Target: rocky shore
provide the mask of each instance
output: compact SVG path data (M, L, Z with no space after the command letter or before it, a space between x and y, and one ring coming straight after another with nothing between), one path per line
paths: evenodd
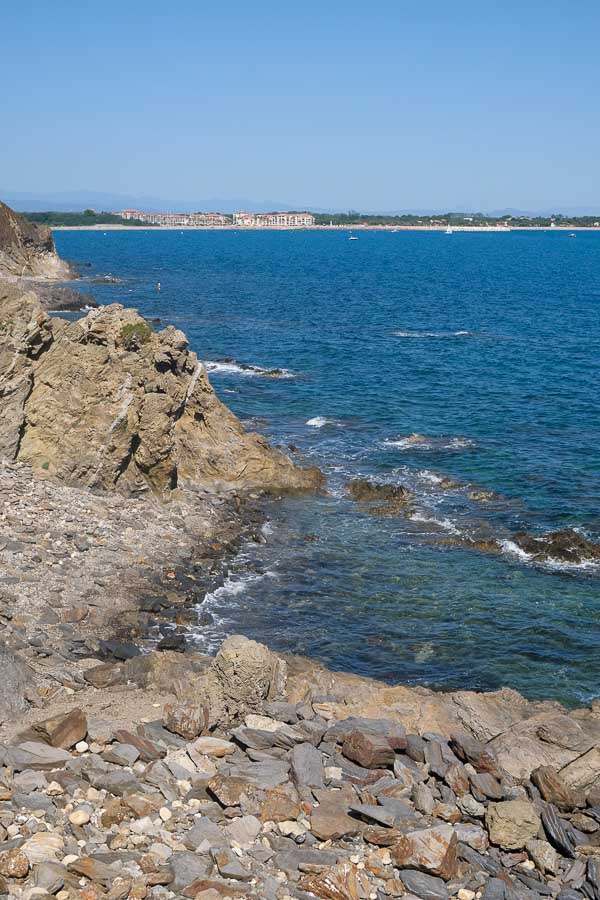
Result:
M530 704L514 692L437 694L424 690L389 686L328 671L305 660L275 656L261 645L236 635L225 642L215 658L162 651L111 664L85 658L57 700L5 727L0 752L0 890L13 897L103 898L234 898L360 900L407 896L424 900L558 897L562 900L595 900L600 882L600 709L566 712L556 704ZM20 690L34 695L37 681L21 663L5 652L3 673Z
M185 631L243 535L260 540L260 497L323 489L319 470L299 468L258 435L248 433L213 393L204 368L176 328L156 332L136 312L116 305L92 311L74 324L48 316L35 293L24 291L19 264L35 278L55 251L0 208L14 230L0 233L0 475L0 895L29 900L218 898L372 900L403 896L425 900L537 900L600 900L600 705L568 712L555 702L531 703L514 691L439 693L332 672L308 659L279 656L239 635L227 639L213 659L186 646ZM349 496L378 515L401 515L411 499L406 490L357 481L349 484ZM563 541L569 553L578 551L569 535ZM549 552L537 542L530 552Z

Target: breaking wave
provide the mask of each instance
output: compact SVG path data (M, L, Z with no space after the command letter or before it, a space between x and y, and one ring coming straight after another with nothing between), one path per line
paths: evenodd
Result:
M457 436L458 437L430 437L415 433L407 436L395 439L389 438L384 440L384 444L388 447L394 447L398 449L423 452L458 452L464 450L476 449L477 445L475 441L469 438Z
M284 368L278 368L268 369L256 365L241 363L231 358L226 358L217 360L206 360L204 363L207 372L214 374L233 374L245 376L257 376L284 379L291 379L296 377L293 373Z
M397 337L408 338L448 338L473 336L473 332L466 330L462 330L442 332L418 331L403 330L393 331L393 335Z

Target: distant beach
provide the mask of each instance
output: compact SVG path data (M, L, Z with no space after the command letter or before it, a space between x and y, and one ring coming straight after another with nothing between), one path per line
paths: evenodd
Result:
M52 226L52 231L151 231L155 232L170 231L184 232L201 231L266 232L281 231L288 232L349 231L372 232L376 231L393 233L402 231L417 232L446 232L447 225L350 225L316 225L308 227L271 226L249 227L235 225L217 226L138 226L110 224L100 225ZM567 231L600 232L600 228L581 226L521 226L507 229L481 226L452 226L452 232L489 233L500 233L530 231L542 232Z

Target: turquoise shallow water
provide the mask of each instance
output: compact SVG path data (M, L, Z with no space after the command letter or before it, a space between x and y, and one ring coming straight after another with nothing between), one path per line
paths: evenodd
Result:
M279 444L295 444L299 459L319 464L329 475L330 496L273 503L263 545L248 545L233 563L226 584L206 599L197 637L202 646L214 646L226 632L242 631L277 648L319 657L332 666L382 678L447 688L513 686L530 697L554 697L572 705L600 694L600 576L593 568L536 567L507 544L502 554L488 555L459 546L464 537L508 538L522 528L539 534L569 526L600 540L600 415L597 396L600 349L600 233L515 233L501 234L367 233L351 243L344 232L132 232L56 232L58 251L67 258L92 263L84 277L113 273L124 283L84 285L102 302L122 302L183 329L201 358L208 362L214 388L240 417ZM347 478L360 474L411 487L416 497L411 518L370 518L343 496ZM238 363L265 368L284 367L291 377L275 379L241 369ZM486 505L468 498L474 488L495 491L499 498ZM439 476L451 476L462 485L453 491L441 488ZM428 437L420 446L404 441L414 431Z

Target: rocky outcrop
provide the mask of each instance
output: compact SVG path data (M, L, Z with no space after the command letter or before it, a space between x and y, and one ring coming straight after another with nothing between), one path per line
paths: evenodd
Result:
M400 485L386 484L377 482L362 478L355 478L348 483L346 490L350 500L363 504L366 511L373 515L390 516L406 513L411 496L411 492L406 488Z
M30 222L0 202L0 275L27 276L55 279L68 278L70 274L69 266L57 254L50 228Z
M600 560L600 545L591 541L572 529L565 529L539 536L531 535L525 532L515 534L513 540L521 549L532 556L533 561L538 562L556 561L565 563L578 564L587 561L595 561Z
M34 294L20 295L17 285L0 285L0 329L4 338L0 350L0 455L28 463L39 473L55 477L65 483L132 493L150 489L162 495L184 483L243 491L290 492L318 488L323 480L317 469L301 470L257 434L246 433L238 419L218 400L208 380L204 366L190 350L185 335L171 326L157 333L134 311L115 305L94 310L74 324L47 317Z

